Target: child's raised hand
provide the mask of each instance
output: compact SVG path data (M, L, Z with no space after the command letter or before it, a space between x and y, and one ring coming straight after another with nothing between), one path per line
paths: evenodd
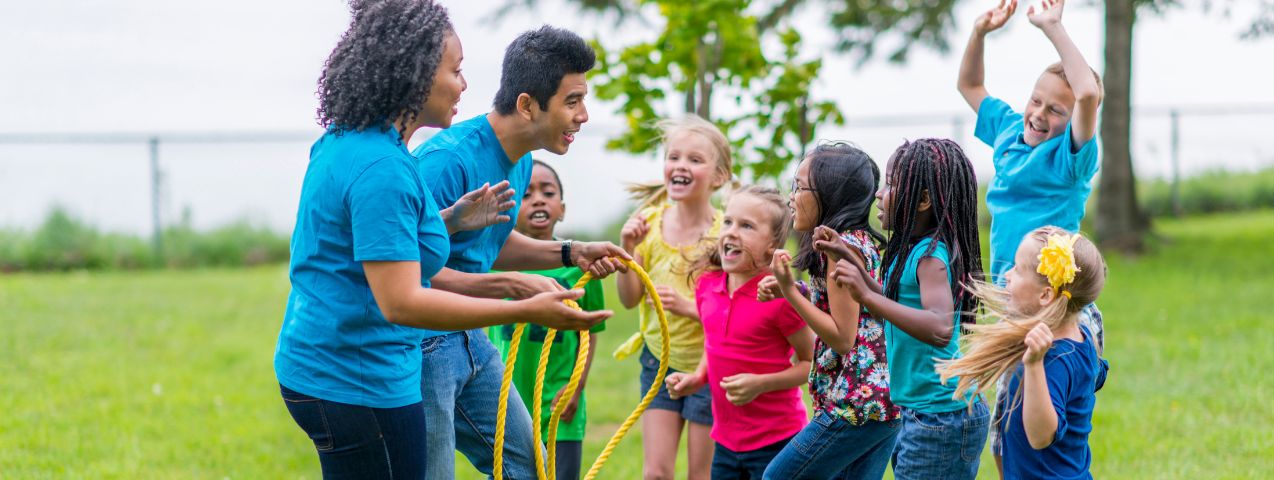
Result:
M760 302L767 302L782 296L782 292L777 279L774 275L766 275L758 284L757 300Z
M1060 24L1061 22L1065 0L1044 0L1041 4L1039 9L1032 5L1028 10L1027 15L1030 23L1042 29L1054 25Z
M840 260L854 258L849 247L834 230L825 226L820 226L815 229L813 236L813 248L827 256L829 264L834 263Z
M1026 350L1023 355L1022 360L1025 364L1036 364L1043 360L1053 341L1054 337L1051 329L1043 323L1039 323L1029 332L1024 339Z
M756 397L765 392L765 389L759 376L747 373L742 373L723 378L720 385L725 391L726 395L728 401L737 406L742 406L753 401Z
M998 6L987 11L976 20L974 26L974 31L982 35L1003 27L1015 12L1017 5L1017 0L1001 0Z
M649 231L649 227L645 219L638 215L634 215L627 220L621 231L621 242L624 249L630 252L639 244L643 241Z
M675 289L669 286L661 285L657 285L655 290L659 297L665 310L675 315L686 317L698 317L697 306L694 301L681 296ZM654 302L652 297L647 296L646 301L653 307Z
M674 372L666 376L665 381L665 385L672 399L676 399L694 394L703 386L703 381L699 376L682 372Z
M771 271L780 288L789 288L795 284L795 277L791 268L791 257L790 253L782 249L776 249L773 253L771 261Z

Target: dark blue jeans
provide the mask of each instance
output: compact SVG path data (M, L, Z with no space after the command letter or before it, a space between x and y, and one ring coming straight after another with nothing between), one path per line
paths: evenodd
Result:
M772 459L790 442L791 437L772 444L750 451L735 452L718 443L715 447L711 470L711 480L761 480Z
M425 441L426 428L425 415L420 403L397 408L379 409L323 400L297 392L280 385L281 394L292 418L312 440L317 450L324 479L425 479L426 454Z
M810 480L821 479L858 480L881 479L893 451L897 435L903 425L900 419L887 422L869 421L860 426L854 426L847 420L820 410L813 418L772 461L765 474L767 480Z

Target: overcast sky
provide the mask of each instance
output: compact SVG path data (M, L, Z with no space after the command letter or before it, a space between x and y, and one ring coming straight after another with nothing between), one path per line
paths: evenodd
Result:
M213 2L129 0L8 2L0 19L0 132L56 132L315 131L315 83L324 60L348 23L344 2L285 0L271 1L225 0ZM1274 104L1274 39L1243 43L1236 38L1248 13L1240 7L1232 18L1187 7L1161 17L1142 15L1136 34L1134 105ZM27 226L41 218L51 202L60 202L105 228L141 231L149 229L149 199L144 146L85 147L0 145L0 226ZM904 67L876 61L856 70L849 59L828 58L814 96L835 99L852 122L849 127L823 129L818 137L855 140L880 161L905 138L954 135L950 124L881 129L853 124L853 118L887 114L968 112L953 84L970 23L994 0L965 0L956 14L961 28L951 36L952 52L917 51ZM265 146L165 146L165 216L174 217L188 205L201 225L214 225L245 214L282 229L290 228L309 142ZM615 33L611 23L571 13L552 0L534 12L520 11L497 25L482 22L498 1L445 1L462 40L469 88L460 103L460 119L486 112L496 89L502 50L515 35L546 22L573 29L613 47L658 32L633 25ZM604 151L600 146L619 124L613 105L590 102L592 118L567 156L540 155L560 166L569 195L568 229L594 229L626 209L619 183L657 177L658 162ZM1024 4L1006 31L992 35L987 46L987 84L991 92L1020 107L1041 69L1057 57L1044 36L1026 21ZM1274 115L1185 120L1184 150L1197 168L1235 163L1242 168L1274 156L1262 139L1274 129ZM1086 58L1101 72L1101 10L1073 1L1064 23ZM1165 172L1166 120L1140 120L1134 142L1140 168L1152 174ZM827 50L831 40L818 11L807 10L797 17L810 56ZM959 139L985 175L989 150L967 134Z

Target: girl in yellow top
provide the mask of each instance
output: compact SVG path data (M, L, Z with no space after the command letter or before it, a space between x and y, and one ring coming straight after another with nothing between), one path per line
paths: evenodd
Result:
M728 140L714 124L692 115L676 121L662 123L665 151L662 183L635 186L630 189L641 204L622 230L622 245L648 273L665 307L671 337L668 373L695 371L703 353L703 333L688 272L691 259L704 249L714 248L722 220L722 212L711 205L711 195L731 180L731 152ZM688 421L688 479L709 479L714 446L710 436L712 420L711 403L707 388L687 397L671 398L665 385L661 385L659 392L642 418L644 478L672 478L682 431ZM617 276L618 293L625 308L639 308L642 330L615 353L619 359L641 348L641 395L645 394L653 382L662 352L659 325L653 307L636 274L629 272Z

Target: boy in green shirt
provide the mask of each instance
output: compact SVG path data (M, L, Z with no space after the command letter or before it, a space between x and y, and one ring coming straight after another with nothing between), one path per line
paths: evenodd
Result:
M556 223L562 220L565 211L560 180L554 168L539 160L534 160L532 175L517 218L516 230L535 239L552 240ZM586 417L586 404L584 390L596 348L597 333L605 329L604 321L589 331L590 348L578 389L562 414L557 433L556 460L556 477L560 480L577 480L580 474ZM547 426L553 407L561 397L573 369L579 346L579 331L558 331L555 337L547 366L541 402L542 441L547 442ZM528 324L523 334L512 382L526 405L533 411L534 405L532 399L536 369L547 331L543 326ZM562 267L556 269L525 272L555 279L565 288L571 288L584 274L578 267ZM582 310L593 311L604 309L602 286L600 280L590 280L585 287L585 295L577 301ZM488 334L506 360L515 325L503 325L490 328Z

